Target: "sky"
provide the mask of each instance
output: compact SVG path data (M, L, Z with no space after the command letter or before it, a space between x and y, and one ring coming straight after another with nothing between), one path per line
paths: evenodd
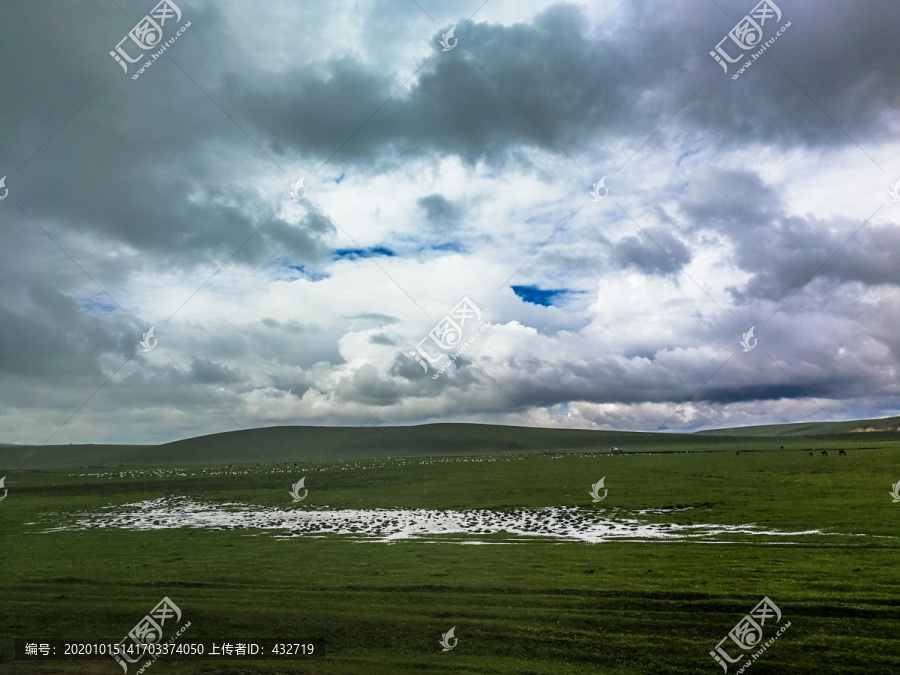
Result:
M451 421L564 428L684 431L747 425L871 418L898 415L900 284L900 5L893 0L748 2L743 0L566 2L509 0L142 2L133 1L9 2L0 5L0 176L0 441L14 443L159 443L203 434L273 425L404 425Z

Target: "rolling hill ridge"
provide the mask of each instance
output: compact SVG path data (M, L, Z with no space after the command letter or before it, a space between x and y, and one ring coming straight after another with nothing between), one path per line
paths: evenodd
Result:
M158 445L132 445L98 444L40 446L11 445L0 446L0 467L7 469L38 469L99 466L183 466L256 462L261 463L359 459L393 457L440 456L515 453L585 453L608 452L615 446L623 452L697 452L796 449L867 445L900 439L900 416L882 419L789 424L712 430L688 434L684 433L554 429L461 423L444 423L409 426L367 427L281 426L224 432L184 439Z

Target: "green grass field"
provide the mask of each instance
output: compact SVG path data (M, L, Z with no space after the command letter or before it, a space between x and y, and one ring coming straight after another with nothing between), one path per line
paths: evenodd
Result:
M113 660L30 663L12 659L12 638L120 639L164 596L169 596L192 623L183 640L319 639L321 658L303 661L158 660L148 673L722 673L708 653L764 595L775 601L791 625L747 673L900 673L900 503L893 503L888 490L900 479L900 439L888 432L783 439L694 436L658 435L641 447L682 452L649 454L540 453L541 432L529 431L527 452L502 446L507 440L465 445L469 455L413 459L410 447L377 446L380 457L302 461L305 454L272 449L280 462L253 461L224 470L208 453L183 457L178 469L143 466L6 470L9 497L0 503L3 536L0 617L0 673L122 673ZM491 535L478 538L496 545L460 545L461 536L365 543L348 536L277 538L274 530L181 528L140 531L109 528L48 532L108 506L181 495L197 502L312 511L393 508L503 511L575 505L599 517L637 517L646 523L746 525L781 531L819 530L825 533L790 536L728 535L725 542L613 540L596 543ZM300 504L291 503L289 486L304 475L310 495ZM594 505L589 495L590 484L605 476L608 498ZM451 652L441 652L440 636L455 625L458 644ZM8 467L25 449L3 449ZM420 437L421 454L442 454ZM685 509L636 515L638 509ZM802 448L830 448L826 458ZM68 458L77 465L77 447Z

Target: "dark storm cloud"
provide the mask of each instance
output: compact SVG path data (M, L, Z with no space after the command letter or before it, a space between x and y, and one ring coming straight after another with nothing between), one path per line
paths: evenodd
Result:
M765 243L757 240L742 241L736 259L742 267L753 275L743 289L732 289L735 298L741 301L756 298L776 300L783 299L812 280L834 284L852 282L867 286L900 284L900 237L895 227L866 226L854 236L854 231L863 224L842 219L837 222L819 223L813 218L792 218L784 217L771 224Z
M484 382L484 377L477 367L473 367L472 362L463 356L456 359L450 365L437 379L431 379L439 371L431 366L427 372L422 369L421 365L406 352L395 354L388 372L392 377L401 378L405 381L402 388L390 402L389 405L398 405L404 401L419 398L429 399L452 390L468 391ZM443 363L436 366L442 367Z
M701 401L722 404L728 404L749 401L776 401L782 399L802 399L809 396L812 390L814 396L823 396L826 392L822 386L814 386L791 384L758 384L738 387L734 386L725 387L711 386L704 389L693 399L696 403Z
M474 60L463 55L464 49L436 55L409 86L386 105L382 111L342 149L337 161L369 162L394 157L455 154L470 163L483 159L502 162L508 153L523 145L557 150L553 140L573 142L595 135L598 125L609 130L610 120L623 119L619 108L624 102L615 82L642 65L627 62L621 45L594 41L586 32L582 10L571 5L548 9L532 22L507 27L475 22L459 27L459 37ZM317 70L307 68L273 76L231 81L227 84L243 114L279 151L292 146L296 151L330 157L392 94L398 83L356 61L344 58L320 64ZM491 77L516 101L511 102ZM662 72L652 79L662 81Z
M121 334L117 337L110 335L99 318L85 315L73 298L45 284L33 283L28 287L28 295L33 303L33 310L27 314L15 313L0 304L0 370L13 374L38 377L68 375L96 375L101 374L100 357L111 352L124 353L124 345L121 340ZM120 329L125 327L118 321Z
M538 261L542 269L542 274L553 280L552 283L571 282L573 273L587 280L593 285L597 277L619 270L632 269L649 276L665 276L679 273L679 266L686 266L692 259L691 249L673 232L657 227L650 227L637 231L637 235L625 235L615 241L593 230L576 247L565 241L554 241L540 250ZM697 246L698 242L691 242L692 246Z
M378 313L362 313L352 316L343 317L349 320L359 320L367 322L373 322L380 326L384 326L396 324L401 321L396 317Z
M365 364L348 376L341 378L335 387L333 393L342 401L360 403L378 406L385 404L396 393L397 385L393 380L383 376L373 364Z
M388 371L391 376L405 379L410 381L423 380L425 373L419 364L405 352L396 354L390 366Z
M207 359L203 358L193 358L189 372L191 377L201 384L217 384L232 383L239 380L239 374L231 369Z
M726 143L777 142L795 145L852 143L797 86L764 59L737 83L724 76L706 52L733 24L716 6L701 2L674 5L640 2L623 6L617 30L591 35L582 9L560 3L529 21L506 26L474 20L459 27L460 48L439 54L344 147L336 161L364 163L370 169L391 158L456 155L471 163L485 159L499 162L526 146L577 148L620 134L643 139L682 104L696 82L713 84L670 122L672 132L682 129ZM155 264L181 265L227 257L278 209L279 202L260 198L241 178L266 172L287 181L244 133L195 84L162 62L154 76L141 78L141 89L107 86L72 122L65 135L34 158L17 180L40 175L40 184L23 182L19 198L34 209L36 219L54 228L92 231L156 256ZM360 60L346 56L278 73L262 58L207 83L228 111L278 156L330 157L393 94L398 82ZM778 42L778 58L833 118L854 120L849 133L861 141L889 133L887 115L900 101L893 78L900 68L900 47L893 37L890 18L900 16L896 3L857 6L844 3L784 4L783 12L797 25ZM70 110L94 90L81 78L55 87L44 78L31 92L28 67L11 73L6 114L18 125L12 154L25 158L66 117L44 115L62 100ZM334 228L323 216L311 211L300 226L288 225L276 216L242 251L234 262L259 263L269 250L285 249L302 261L321 261ZM90 33L58 31L45 40L48 58L76 64L65 45L78 41L73 56L92 68L110 67L84 46L86 37L105 45L121 29L119 12L106 16L92 8ZM80 9L55 6L52 12L38 6L20 10L13 25L52 21L46 28L85 21ZM8 48L26 58L34 48L8 27ZM178 43L181 57L190 63L203 42L184 39ZM722 5L736 20L750 8L738 0ZM219 28L211 16L225 7L209 5L197 10ZM431 217L447 206L433 201L423 204Z
M688 219L688 225L693 229L708 227L737 235L746 233L750 236L756 236L778 216L782 209L780 192L774 186L765 184L755 171L728 170L710 168L696 170L691 174L689 183L679 203L679 209Z
M246 351L244 359L252 361L259 361L279 367L283 365L293 368L309 368L318 363L336 364L343 363L338 343L346 330L345 326L330 326L326 328L314 323L303 323L296 321L279 321L275 319L267 318L258 323L242 327L234 332L240 336L240 344Z
M758 365L746 366L736 361L721 369L729 354L707 355L695 354L676 363L667 362L667 354L660 352L647 359L636 359L626 362L620 359L595 358L579 361L544 358L531 355L524 357L514 356L502 364L487 358L480 359L479 366L499 380L506 393L522 407L550 407L571 401L624 404L661 403L725 404L788 400L804 400L810 397L850 399L865 396L876 388L883 389L881 379L876 371L864 372L848 367L835 368L833 372L818 378L803 377L800 383L766 361L760 374ZM828 344L810 346L812 362L827 358ZM479 368L470 367L464 369L471 377L478 378ZM652 371L652 384L646 379ZM411 394L404 389L403 396Z
M687 246L670 232L657 228L648 228L639 236L626 236L614 244L611 251L612 257L616 264L622 268L634 267L646 274L662 275L676 273L683 266L690 262L691 256Z
M295 321L290 321L286 322L280 321L270 318L265 318L260 322L263 326L281 331L286 331L299 334L311 332L318 329L315 325L305 324Z
M417 202L418 206L422 208L429 223L433 226L452 229L458 226L463 210L459 205L440 194L431 194L421 198Z
M278 201L261 199L249 186L243 185L237 170L226 171L219 167L241 161L241 152L226 148L229 141L238 148L241 140L215 122L203 130L191 128L190 117L166 107L141 101L130 116L137 128L145 127L139 139L134 129L110 122L101 105L73 122L73 134L66 137L66 147L40 158L41 181L24 185L16 195L40 224L61 237L62 246L72 248L65 236L70 231L88 232L118 242L149 257L134 258L133 263L178 269L205 262L222 262L240 248L234 263L257 263L276 253L311 263L327 262L329 247L326 242L337 231L326 217L309 207L290 204L283 209L305 209L299 224L290 224L283 220ZM171 96L197 97L194 85ZM217 130L222 133L214 151L208 147ZM141 123L143 112L150 116Z
M733 97L717 114L733 120L734 139L784 140L792 144L847 145L854 143L850 137L860 142L876 140L881 134L891 134L884 115L900 106L900 91L895 85L900 56L900 42L896 38L896 22L900 16L900 6L889 0L877 0L863 4L826 0L820 2L781 2L783 18L792 20L792 26L773 46L771 56L798 84L781 75L775 63L765 63L766 71L753 82L747 98ZM733 0L723 5L736 20L745 14L754 3ZM716 126L715 109L711 107L697 121ZM829 116L843 126L846 133L836 126ZM877 151L877 146L868 145L869 152Z
M686 107L671 124L721 145L759 141L797 146L854 144L819 107L838 120L852 120L851 135L858 140L871 140L891 133L886 116L900 101L893 79L900 63L900 48L885 17L900 18L900 7L886 2L873 9L842 3L784 5L784 20L792 20L792 29L778 43L777 57L811 94L815 102L766 56L738 83L725 76L707 53L753 4L735 1L727 4L732 20L710 2L624 4L618 22L623 28L597 35L589 35L581 8L563 4L547 9L532 21L503 26L475 21L459 27L460 49L436 56L407 88L400 93L342 151L337 161L371 162L391 156L456 155L471 163L481 159L499 161L522 146L577 148L615 135L645 137L675 111L701 83L709 88ZM328 157L393 93L396 83L358 62L344 58L321 64L318 72L308 68L274 76L230 81L228 87L247 120L263 131L274 147ZM827 24L831 40L823 50L817 31ZM842 75L831 80L824 75L832 70Z
M23 60L5 86L4 117L16 126L16 134L4 135L2 155L23 162L39 147L39 151L13 179L16 197L42 225L56 233L87 232L122 244L144 255L133 257L120 276L139 266L182 268L198 263L223 261L249 239L234 263L257 263L277 250L308 262L327 262L329 247L322 242L336 231L326 217L310 209L298 224L288 224L277 211L286 194L274 199L261 196L256 186L265 174L288 184L282 173L203 92L164 58L137 83L110 77L121 73L105 52L130 28L129 19L113 5L100 12L97 7L32 5L19 10L5 27L8 32L19 24L20 32L7 35L3 42ZM41 25L42 40L23 39L24 27ZM53 62L74 76L58 83L54 69L45 67ZM94 92L94 97L66 124L66 120ZM40 78L30 71L37 63L45 64ZM181 55L190 50L190 39L180 41ZM115 272L113 266L105 263L101 278ZM38 41L44 52L31 55ZM63 247L76 248L63 235ZM251 240L251 235L268 220L267 225ZM104 74L111 78L98 90Z
M766 185L755 172L722 170L714 172L699 171L694 175L678 208L686 219L688 231L714 230L728 238L733 244L734 262L752 277L741 287L731 286L730 291L739 302L746 302L754 298L781 301L813 278L834 282L858 282L865 285L899 284L900 277L900 237L896 226L867 222L866 215L854 220L842 216L824 220L811 215L803 216L789 215L782 195L771 185Z
M396 342L392 339L383 333L381 333L370 336L369 340L372 344L376 344L388 346L395 346Z

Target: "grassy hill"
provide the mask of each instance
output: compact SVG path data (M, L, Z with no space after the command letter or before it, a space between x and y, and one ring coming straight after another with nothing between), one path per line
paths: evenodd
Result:
M851 448L900 439L900 417L879 420L777 425L716 430L691 434L553 429L477 424L442 423L416 426L359 428L345 427L282 426L211 434L158 445L100 445L10 446L0 447L0 469L41 469L98 466L178 466L361 459L397 457L559 452L572 453L608 452L613 445L626 453L645 452L665 452L740 451L842 447ZM855 429L877 429L863 434Z
M550 429L476 424L456 424L446 423L416 426L359 428L341 427L281 426L211 434L158 445L101 445L13 446L0 448L0 467L17 467L37 469L79 466L158 466L359 459L389 457L490 454L516 452L608 452L612 445L628 451L646 451L712 449L720 440L683 434ZM724 443L734 443L735 439L726 439Z
M761 437L772 436L819 436L823 435L834 436L848 434L893 434L888 438L900 438L900 417L887 417L887 418L833 422L815 422L752 426L708 430L695 433L698 435L747 436Z

